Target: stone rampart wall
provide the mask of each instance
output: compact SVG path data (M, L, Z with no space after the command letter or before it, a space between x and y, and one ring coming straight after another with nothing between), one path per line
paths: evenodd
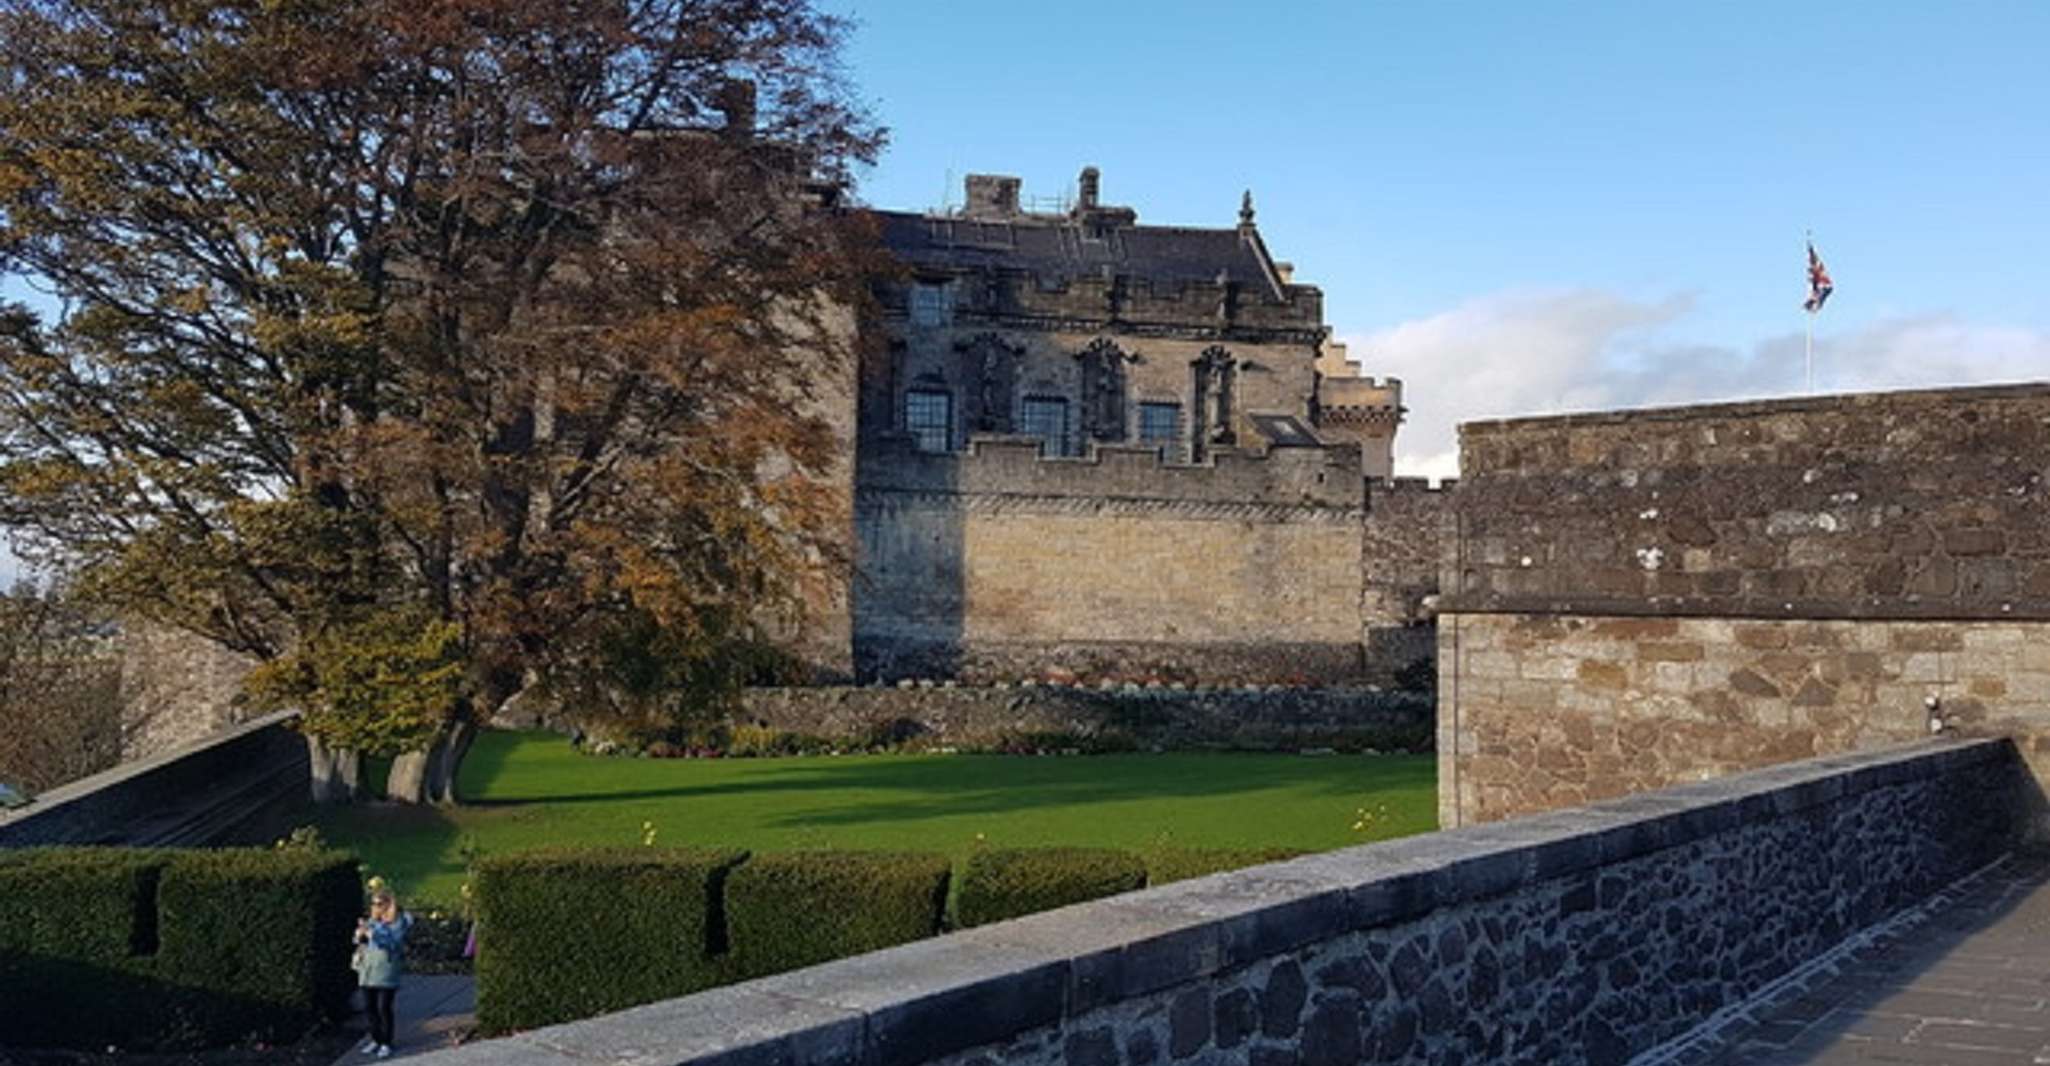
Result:
M1454 482L1432 488L1422 479L1401 478L1368 482L1368 509L1363 526L1362 563L1362 641L1369 675L1384 682L1419 682L1419 672L1429 673L1437 651L1435 613L1425 601L1438 593L1447 550L1455 541L1452 505Z
M281 806L307 797L308 765L305 742L290 726L296 712L283 712L227 728L200 740L143 758L40 794L26 807L0 813L0 847L64 844L78 845L187 846L250 842L268 835L250 827L271 828L266 818Z
M748 690L740 718L786 731L830 737L919 735L936 744L983 748L1028 733L1062 733L1082 737L1126 736L1139 745L1172 749L1225 748L1288 750L1318 746L1378 746L1429 736L1434 707L1423 696L1364 689L1243 689L1091 688L1039 685L1030 687L766 688Z
M1995 859L2015 841L2031 802L2009 744L1978 740L1815 760L1552 814L1318 855L1096 901L620 1013L424 1056L422 1066L744 1063L1144 1066L1156 1063L1524 1063L1617 1065L1680 1036L1784 974Z
M147 758L192 744L253 717L236 699L243 679L255 662L187 632L138 620L124 621L111 645L119 662L122 730L121 753L124 760Z
M1039 677L1053 670L1095 679L1221 683L1345 684L1363 679L1360 639L1360 561L1364 484L1352 449L1280 450L1263 457L1224 453L1210 466L1165 465L1153 453L1107 448L1087 460L1043 459L1029 443L985 439L967 456L934 456L864 474L857 500L858 566L854 597L855 654L861 678L946 677L978 682Z
M2035 623L1679 618L1464 613L1441 621L1441 661L1446 678L1437 722L1441 826L1486 821L1598 800L1787 761L1927 737L1936 721L1945 731L2022 737L2023 753L2042 778L2050 773L2050 625Z
M1485 423L1462 427L1462 474L1440 620L1441 819L1452 826L1779 761L1929 734L1932 698L1944 728L1982 734L2012 732L2047 781L2050 770L2050 616L2050 384L1825 397Z
M1457 610L1810 618L2050 618L2050 384L1855 395L1463 425L1457 587L1447 589L1448 607Z

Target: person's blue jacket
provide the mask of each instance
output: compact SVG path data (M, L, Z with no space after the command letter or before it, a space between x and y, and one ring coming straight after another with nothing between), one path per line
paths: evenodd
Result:
M393 923L373 920L368 923L369 939L364 945L358 969L360 986L374 988L394 988L398 986L403 972L404 942L413 920L409 913L401 911Z

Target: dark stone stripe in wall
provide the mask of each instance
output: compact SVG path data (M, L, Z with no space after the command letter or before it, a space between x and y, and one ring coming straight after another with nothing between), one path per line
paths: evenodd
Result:
M1434 711L1429 699L1418 695L1363 689L1108 689L1040 685L1028 688L768 688L747 690L741 718L786 731L831 737L915 734L944 745L986 746L1027 733L1066 733L1082 738L1121 735L1141 745L1179 749L1210 747L1287 750L1338 743L1351 747L1428 742Z
M857 628L855 644L856 669L859 677L885 680L947 678L978 685L1031 679L1087 682L1157 682L1215 686L1269 685L1322 686L1360 684L1367 676L1360 644L1249 640L1242 643L1113 641L1006 641L967 639L936 641L889 636Z

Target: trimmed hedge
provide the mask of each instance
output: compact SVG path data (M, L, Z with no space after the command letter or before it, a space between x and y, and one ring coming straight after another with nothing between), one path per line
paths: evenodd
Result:
M726 906L735 975L742 978L764 976L933 936L940 930L951 867L945 855L922 853L812 851L754 856L734 871L726 884Z
M101 848L49 848L0 853L0 1000L20 1008L0 1011L0 1046L180 1048L245 1039L295 1039L323 1019L339 1019L348 1011L350 935L361 900L354 857L341 853L231 849L190 851Z
M480 1027L490 1035L577 1019L693 992L721 983L723 968L711 956L721 950L723 880L746 852L703 849L550 849L486 858L480 863L475 881L479 912L476 975Z
M1282 848L1263 849L1160 849L1149 852L1145 856L1149 885L1159 885L1299 857L1306 852Z
M1148 872L1138 856L1125 851L1085 848L1042 848L1034 849L999 849L975 853L968 862L956 896L957 925L966 928L1143 888Z

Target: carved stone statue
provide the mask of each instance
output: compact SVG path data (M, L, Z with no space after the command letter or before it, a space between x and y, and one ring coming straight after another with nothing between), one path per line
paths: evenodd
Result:
M1233 400L1238 364L1236 358L1222 346L1212 346L1191 364L1194 378L1195 412L1199 428L1195 436L1199 459L1209 451L1206 445L1230 446L1237 442L1233 423Z
M1077 356L1082 365L1084 431L1090 439L1106 442L1122 441L1127 437L1126 415L1127 363L1131 358L1111 340L1100 337Z
M981 334L961 344L964 377L969 384L972 404L968 422L974 432L1005 433L1010 431L1012 379L1016 370L1018 351L995 334Z

